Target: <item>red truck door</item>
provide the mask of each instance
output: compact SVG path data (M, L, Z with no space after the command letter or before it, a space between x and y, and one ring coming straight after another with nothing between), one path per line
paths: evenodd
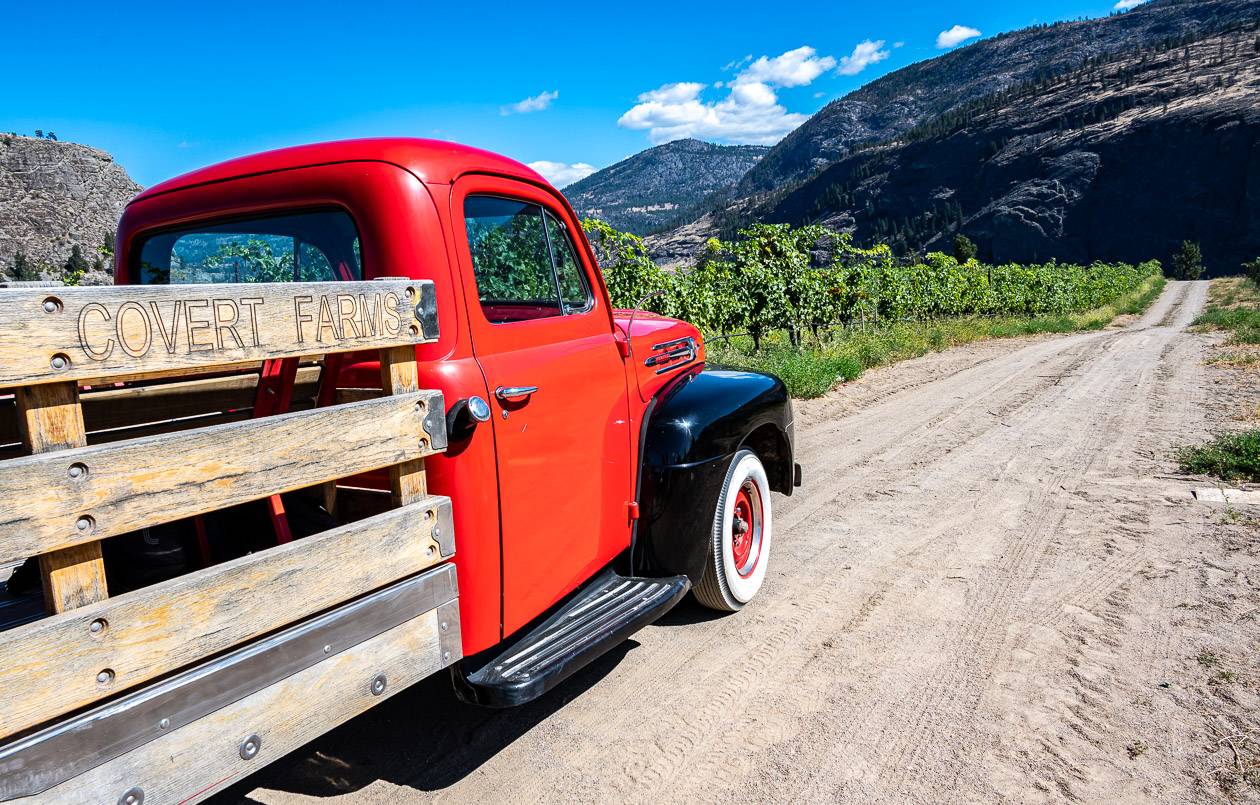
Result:
M491 405L500 492L504 635L509 635L573 589L628 546L627 503L632 492L626 375L616 344L609 310L571 233L578 224L544 189L497 177L471 176L459 180L452 195L452 219L466 231L457 238L474 351L492 394Z

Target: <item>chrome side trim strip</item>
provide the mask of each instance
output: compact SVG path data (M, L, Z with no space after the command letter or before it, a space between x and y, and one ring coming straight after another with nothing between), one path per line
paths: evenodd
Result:
M454 565L445 564L352 602L303 623L35 733L0 748L0 801L35 795L166 734L422 614L450 604L438 614L448 626L442 633L445 666L459 659L458 589Z

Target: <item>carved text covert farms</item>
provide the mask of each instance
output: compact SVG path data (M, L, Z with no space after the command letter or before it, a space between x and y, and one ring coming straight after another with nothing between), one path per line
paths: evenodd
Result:
M263 297L173 299L167 303L124 301L111 310L107 305L93 302L81 307L78 320L79 345L90 360L106 361L117 347L131 357L141 358L154 348L164 348L168 354L200 352L262 346L258 319L270 314ZM312 341L322 346L346 340L398 335L402 326L399 297L392 291L371 294L301 295L291 298L296 343Z
M268 356L295 356L425 343L437 338L417 305L433 297L427 281L390 280L371 282L308 283L299 286L249 284L166 286L123 286L112 288L31 288L0 291L0 386L77 379L100 379L117 375L253 361Z

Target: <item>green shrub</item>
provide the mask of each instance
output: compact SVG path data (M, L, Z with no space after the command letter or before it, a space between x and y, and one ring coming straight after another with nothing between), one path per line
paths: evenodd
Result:
M1205 445L1183 448L1178 455L1179 464L1183 472L1213 476L1229 482L1246 481L1255 482L1260 480L1260 430L1253 429L1236 433L1221 435Z
M1171 261L1171 275L1174 279L1185 280L1195 280L1199 279L1203 271L1202 257L1200 245L1196 242L1185 240L1174 254Z
M966 263L976 258L978 252L976 246L972 240L962 233L954 235L953 244L953 257L960 263Z
M1260 257L1257 257L1255 260L1242 263L1242 269L1245 275L1253 284L1260 286Z

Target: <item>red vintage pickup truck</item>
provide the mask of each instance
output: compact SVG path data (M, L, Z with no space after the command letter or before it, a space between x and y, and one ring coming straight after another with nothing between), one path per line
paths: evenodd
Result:
M312 406L377 394L391 376L375 350L381 338L412 335L417 386L440 393L440 403L425 419L422 447L441 450L423 460L428 494L450 499L431 535L453 559L457 602L458 644L442 652L462 699L505 707L534 699L673 606L690 590L701 605L737 611L755 597L766 575L772 539L772 491L790 496L801 475L793 459L792 407L783 383L772 376L707 367L702 335L690 324L651 313L612 309L593 251L570 204L533 170L502 156L450 143L412 139L374 139L294 147L222 163L151 187L130 202L118 228L115 280L136 295L95 299L88 289L68 289L41 302L48 315L73 314L77 346L52 356L51 371L78 373L71 389L90 408L94 367L157 356L171 363L255 355L282 319L295 335L289 353L321 356ZM133 550L104 550L102 562L112 591L214 570L216 563L250 559L197 516L147 531ZM322 531L352 527L341 508L290 495L295 483L277 483L246 496L273 501L268 516L280 543L314 541ZM52 746L27 739L0 748L0 770L25 771L0 786L0 800L45 789L93 767L89 761L49 773ZM294 417L298 359L284 356L259 368L254 416ZM391 472L375 469L329 481L343 492L390 488ZM39 590L39 563L28 562L9 580L12 594ZM258 283L294 285L281 304L239 290ZM250 759L271 745L265 735L240 744L240 758ZM340 558L346 568L379 561L370 548ZM96 682L116 686L124 677L117 661ZM402 473L394 469L395 503L406 503ZM55 720L36 738L66 741ZM80 529L101 529L106 518L84 517ZM138 371L114 393L148 382ZM197 299L176 297L182 286L203 289ZM85 597L89 609L122 599ZM140 734L118 744L135 748L149 740ZM44 569L45 597L58 581ZM398 287L397 296L362 291ZM101 763L119 753L97 752Z

